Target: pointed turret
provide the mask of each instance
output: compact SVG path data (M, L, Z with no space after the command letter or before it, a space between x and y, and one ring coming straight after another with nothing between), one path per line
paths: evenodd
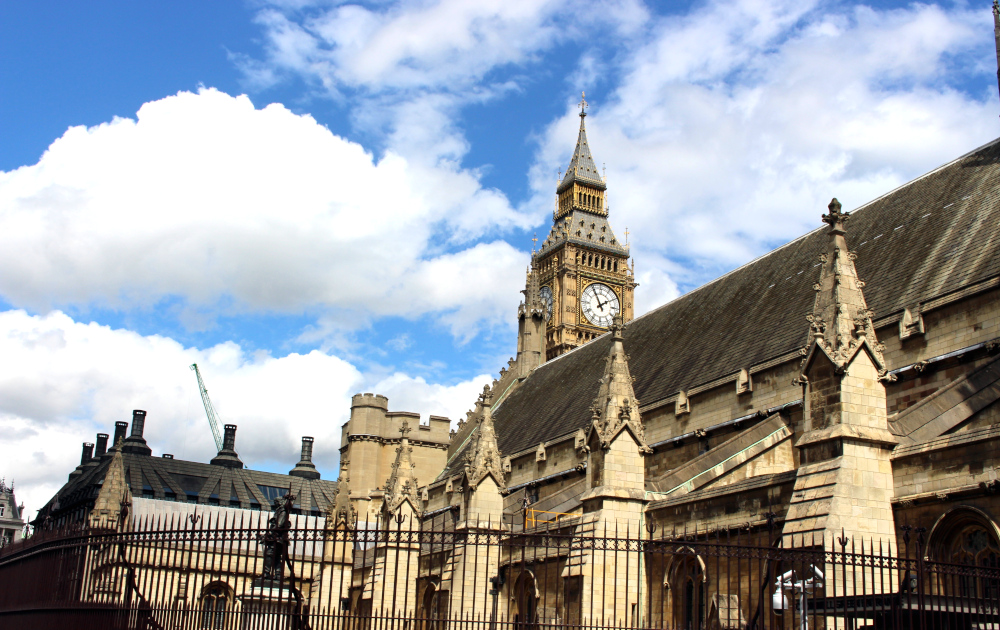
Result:
M94 505L89 514L89 523L91 527L110 528L118 528L124 512L126 515L131 497L126 478L122 452L123 440L119 439L115 445L115 449Z
M396 447L396 458L392 465L392 473L386 483L384 505L389 513L395 513L402 503L408 500L414 512L419 513L419 505L417 491L418 483L414 473L415 467L412 461L412 450L407 435L411 430L405 418L400 428L401 438L400 446Z
M338 478L338 485L334 500L330 505L327 516L327 527L333 528L341 524L349 526L353 526L356 520L356 512L350 498L349 463L347 459L342 459L340 474Z
M835 197L828 206L829 212L821 217L830 227L828 232L830 239L825 253L819 257L822 265L819 282L814 285L816 292L813 310L809 316L811 341L806 363L815 351L825 352L837 370L842 372L862 346L868 350L881 378L888 378L883 355L883 346L877 340L872 320L873 314L867 307L862 290L865 283L858 279L854 261L857 255L848 251L845 235L845 225L851 216L841 211L841 205Z
M796 543L842 535L850 537L876 537L893 546L895 525L892 516L893 479L890 453L898 441L888 430L885 382L890 379L863 292L864 283L858 279L853 256L848 250L844 231L850 215L841 211L841 204L833 198L823 219L829 226L827 250L820 256L821 270L812 313L808 315L810 339L799 380L803 387L803 432L796 442L800 463L782 534Z
M580 125L577 143L571 160L566 172L557 189L558 194L569 188L576 182L582 183L605 191L606 186L593 158L588 144L585 125L586 110L587 106L585 95L580 104Z
M477 434L477 441L474 448L469 451L469 457L465 467L465 471L470 489L475 489L485 477L492 476L498 487L502 490L506 487L502 461L503 457L499 448L491 410L492 396L487 388L479 398L482 403L483 413Z
M626 353L623 344L623 336L624 326L619 315L611 326L612 344L608 355L605 359L606 365L597 397L591 408L592 414L592 429L598 437L603 448L607 448L619 432L627 428L633 435L640 446L640 452L645 453L651 452L645 441L644 429L634 391Z

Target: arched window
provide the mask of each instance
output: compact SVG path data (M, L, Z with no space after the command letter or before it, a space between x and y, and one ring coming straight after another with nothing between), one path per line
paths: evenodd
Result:
M950 511L938 519L931 531L927 551L930 559L939 562L993 568L1000 568L1000 535L996 524L984 513L972 507L961 507ZM937 590L956 596L993 599L1000 596L1000 585L995 580L979 579L972 576L960 576L956 582L943 583L937 586Z
M666 570L665 583L669 590L670 607L673 619L673 627L683 630L703 630L706 626L706 577L701 559L689 548L685 548L676 556Z
M537 604L539 595L534 576L531 571L524 571L517 578L512 587L512 594L516 604L514 623L515 630L534 629L537 625Z
M200 628L213 630L227 628L227 619L232 603L232 591L224 582L212 582L202 591L201 604L202 611Z

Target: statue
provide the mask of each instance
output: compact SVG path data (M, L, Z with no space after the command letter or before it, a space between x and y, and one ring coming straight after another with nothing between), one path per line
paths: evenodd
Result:
M272 514L268 522L268 532L263 536L264 550L264 566L262 576L264 580L279 580L281 576L281 567L283 562L287 561L288 537L288 531L290 527L290 514L295 497L290 491L282 497L273 499Z

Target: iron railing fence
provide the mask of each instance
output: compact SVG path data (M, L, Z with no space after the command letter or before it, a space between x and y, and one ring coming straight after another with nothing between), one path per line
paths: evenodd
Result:
M796 630L827 628L1000 628L1000 571L995 558L975 564L954 564L928 559L922 532L902 531L898 548L877 542L783 537L779 525L697 534L659 531L653 523L609 524L583 515L533 527L530 515L517 527L485 520L434 519L435 529L402 518L345 524L329 530L321 518L294 517L286 530L262 527L237 511L219 510L215 514L130 518L128 527L76 527L42 532L0 550L0 628L79 628L415 630L565 630L666 628L692 630L739 628Z

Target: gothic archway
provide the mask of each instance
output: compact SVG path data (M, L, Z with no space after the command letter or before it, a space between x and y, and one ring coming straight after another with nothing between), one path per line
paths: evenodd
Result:
M441 590L439 580L433 579L427 581L421 596L419 617L421 622L420 626L422 630L437 630L447 624L442 623L447 618L448 596L448 591Z
M204 588L200 600L201 613L199 627L203 629L220 630L228 627L228 620L231 614L233 606L233 591L226 583L217 581L211 583Z
M932 528L928 539L927 559L936 562L994 568L1000 568L1000 528L986 513L976 508L965 506L951 510L940 517ZM996 599L1000 596L1000 585L994 580L979 579L971 576L960 576L956 579L935 586L937 591L964 597Z
M703 630L706 626L707 604L707 587L705 566L702 560L692 549L686 547L678 550L678 555L673 556L667 564L664 583L669 590L669 605L673 626L681 630Z
M515 613L514 620L515 630L531 630L537 627L537 607L539 596L535 575L529 570L523 570L513 584L512 596L515 603Z

